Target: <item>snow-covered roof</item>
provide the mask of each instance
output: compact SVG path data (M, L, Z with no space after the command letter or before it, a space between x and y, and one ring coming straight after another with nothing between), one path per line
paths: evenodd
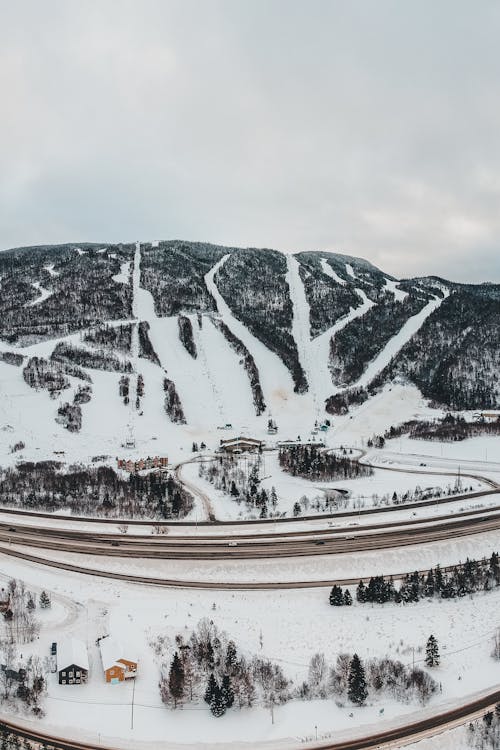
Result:
M83 669L88 671L89 667L87 647L84 642L74 638L69 638L57 643L57 662L59 671L63 670L73 664Z
M108 636L100 639L99 645L104 672L116 665L123 667L123 664L118 664L118 660L123 659L132 662L137 663L137 658L135 654L131 654L125 651L121 643L111 636Z

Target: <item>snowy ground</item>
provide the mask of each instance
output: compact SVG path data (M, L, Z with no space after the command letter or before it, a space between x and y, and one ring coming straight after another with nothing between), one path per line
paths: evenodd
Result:
M68 736L90 736L89 727L96 727L104 741L136 741L196 743L202 736L205 742L232 742L244 737L247 743L288 737L297 738L312 737L315 724L321 737L377 722L382 707L385 721L420 710L415 705L402 705L384 697L363 709L338 708L332 699L292 703L275 710L273 726L269 712L259 707L251 711L232 710L221 720L214 719L204 705L194 706L196 723L191 709L173 712L161 706L157 688L158 669L148 644L160 632L172 637L207 616L234 638L246 654L259 654L279 663L296 684L306 678L308 663L313 651L323 651L331 662L338 653L357 651L363 659L388 654L407 663L422 661L422 648L431 631L438 639L442 656L441 666L432 673L443 689L431 702L431 709L497 683L499 666L490 658L492 632L498 625L499 591L475 596L471 599L425 602L404 607L355 605L341 610L329 606L327 589L305 590L290 592L249 593L158 590L102 580L97 594L94 581L72 574L46 571L43 579L59 595L78 598L80 617L63 631L87 641L91 659L91 676L88 686L61 687L50 676L45 724ZM95 638L110 631L139 651L140 663L135 693L134 728L130 728L132 684L111 686L104 683ZM5 574L22 577L29 586L39 573L29 564L3 559ZM62 636L55 625L49 632L42 633L33 649L46 654L51 642ZM287 616L293 600L293 617Z

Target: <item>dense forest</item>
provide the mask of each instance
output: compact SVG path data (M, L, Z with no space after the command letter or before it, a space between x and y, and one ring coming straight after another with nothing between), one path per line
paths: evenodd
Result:
M350 458L346 455L326 451L313 445L297 445L288 447L282 447L279 451L279 463L281 468L294 476L299 476L307 479L324 481L329 480L343 480L371 476L374 470L369 466L361 464L356 460Z
M456 287L449 296L427 319L420 330L402 349L376 380L381 383L400 375L405 376L417 385L423 394L435 403L453 409L497 408L500 404L500 286L492 284L485 285Z
M45 461L37 463L27 462L18 464L15 468L0 469L0 501L3 506L34 510L50 511L69 510L75 515L100 516L115 518L140 518L163 519L185 516L193 506L193 498L172 476L161 473L151 473L143 475L130 475L124 478L109 467L88 468L76 466L64 471L58 462Z
M6 251L0 254L0 338L12 343L27 344L43 339L61 336L110 320L131 317L131 286L114 281L113 276L119 274L122 263L132 259L133 250L131 245L108 246L104 252L96 245L61 245L32 247ZM36 282L49 292L49 296L39 302L40 293L34 286Z
M204 275L231 249L205 243L177 241L159 242L158 248L146 243L141 245L141 286L152 293L156 314L160 316L171 316L181 313L216 311L215 301L205 285Z
M337 333L330 343L329 367L333 382L342 387L350 385L360 377L369 363L383 348L391 338L397 334L408 319L419 312L432 297L425 290L412 290L403 301L396 301L392 292L385 292L379 296L377 303L360 318L352 322Z
M391 439L406 435L413 439L430 440L449 442L456 442L469 438L483 435L490 436L500 436L500 415L494 422L482 418L472 422L467 421L461 416L448 413L443 418L432 421L418 420L411 420L396 426L391 426L384 434L384 439Z
M132 334L132 324L128 323L113 326L109 325L104 325L88 330L83 336L83 341L88 344L101 348L116 349L127 354L130 353Z
M179 339L188 353L195 359L197 358L197 351L193 336L193 329L191 321L187 316L179 315L178 318L178 323Z

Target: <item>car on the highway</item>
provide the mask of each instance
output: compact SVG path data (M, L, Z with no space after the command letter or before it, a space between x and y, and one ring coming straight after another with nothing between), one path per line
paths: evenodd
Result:
M9 527L8 530L10 532L16 532L16 528L12 527Z
M233 547L238 546L238 542L236 541L230 541L228 544L228 546Z

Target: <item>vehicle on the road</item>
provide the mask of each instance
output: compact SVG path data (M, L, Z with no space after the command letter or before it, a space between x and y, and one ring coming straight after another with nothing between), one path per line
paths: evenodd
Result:
M238 546L238 542L236 541L231 541L227 544L229 545L227 546L234 547Z
M12 527L9 527L8 530L10 532L16 532L16 528Z
M111 546L119 546L119 542L115 540L112 540L111 542Z
M317 540L315 543L315 545L324 545L325 543L325 541L323 540Z

